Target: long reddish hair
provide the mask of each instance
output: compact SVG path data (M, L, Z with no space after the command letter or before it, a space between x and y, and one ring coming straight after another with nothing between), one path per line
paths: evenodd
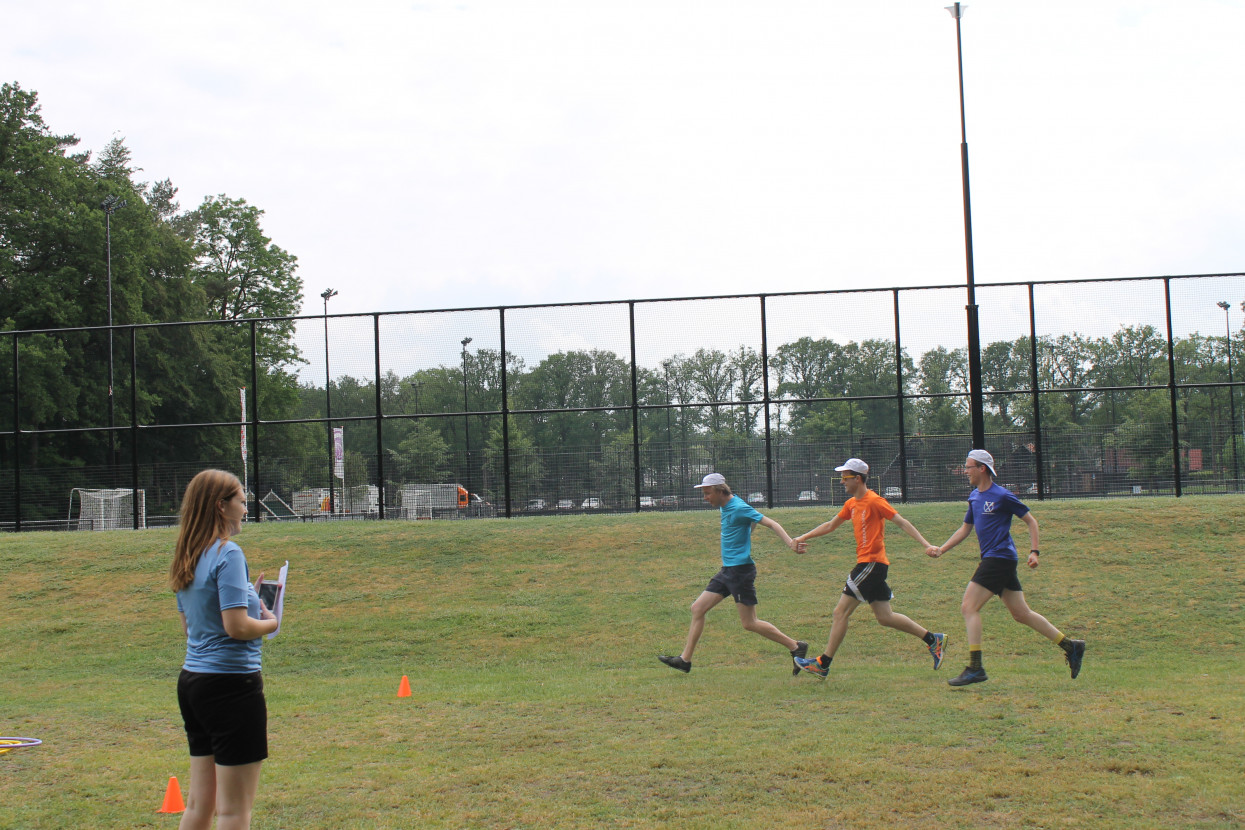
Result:
M241 490L241 483L234 474L221 470L209 469L196 474L187 487L181 507L179 533L175 548L175 554L169 570L170 585L174 591L180 591L192 582L199 559L213 542L230 538L225 518L219 507L221 501L229 499Z

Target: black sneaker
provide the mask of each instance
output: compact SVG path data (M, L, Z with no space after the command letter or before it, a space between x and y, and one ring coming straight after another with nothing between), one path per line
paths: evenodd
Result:
M1065 653L1065 658L1071 670L1071 679L1077 678L1081 669L1083 657L1086 649L1086 645L1084 640L1070 640L1070 647Z
M796 658L802 658L806 657L809 644L803 641L797 641L797 648L790 652L793 662L793 668L792 672L793 676L799 675L801 669L798 663L796 663Z
M686 661L680 656L674 656L660 655L658 658L661 662L670 667L676 669L685 673L689 673L692 666L690 662Z
M968 665L960 675L947 681L950 686L958 687L986 681L988 679L985 671L981 668L975 669Z

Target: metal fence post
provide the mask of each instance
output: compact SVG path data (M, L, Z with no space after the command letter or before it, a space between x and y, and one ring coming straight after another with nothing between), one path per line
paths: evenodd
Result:
M1045 496L1044 469L1044 454L1041 425L1041 400L1039 390L1038 363L1034 285L1031 281L1028 288L1030 327L1030 376L1033 413L1033 421L1035 468L1035 481L1038 499L1043 501Z
M506 344L505 307L499 307L499 324L501 396L501 408L503 439L503 487L505 511L504 515L509 519L512 515L512 503L509 422L508 387Z
M262 521L263 515L258 494L260 488L258 437L259 415L259 395L257 363L257 327L256 320L252 319L249 326L251 336L250 340L251 352L250 356L251 388L253 392L250 403L251 415L251 428L249 438L251 445L250 457L252 466L250 479L252 483L252 492L255 496L255 521ZM242 413L245 421L247 413Z
M892 289L895 341L896 400L897 405L900 470L900 478L901 498L906 501L908 492L907 475L905 409L904 378L903 373L899 294L899 289Z
M378 505L378 519L384 520L385 484L383 453L383 425L381 379L381 362L379 314L373 312L374 332L375 380L376 434Z
M136 326L130 325L131 368L131 392L130 396L131 416L131 492L133 520L133 529L139 529L138 476L138 452L139 442L138 438L137 399L137 373L136 369L137 353Z
M1163 280L1166 318L1169 379L1170 408L1171 414L1171 431L1173 451L1173 471L1175 495L1179 498L1182 494L1180 447L1178 420L1178 392L1176 384L1176 377L1170 291L1170 278L1164 276Z
M775 503L773 495L773 467L771 421L770 416L770 400L768 354L766 294L760 295L761 360L762 368L764 419L764 433L766 488L767 505L772 508Z
M21 475L20 410L19 389L19 335L14 332L12 354L13 381L14 475L14 504L15 532L21 532L22 498Z
M633 507L636 512L640 512L641 470L640 443L638 415L639 411L638 396L638 379L635 322L635 301L628 301L631 375L631 399L633 442L633 464L634 482Z

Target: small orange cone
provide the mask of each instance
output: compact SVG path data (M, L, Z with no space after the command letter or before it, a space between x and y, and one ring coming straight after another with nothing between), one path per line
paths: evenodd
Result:
M408 676L403 675L400 682L397 697L411 697L411 691L409 683Z
M177 778L175 776L170 777L163 803L157 813L179 813L184 811L185 807L178 783Z

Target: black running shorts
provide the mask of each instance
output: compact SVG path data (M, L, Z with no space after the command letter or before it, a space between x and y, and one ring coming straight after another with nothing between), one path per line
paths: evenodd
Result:
M995 594L1001 595L1004 590L1020 592L1023 590L1017 574L1018 561L996 557L983 557L970 581L979 584Z
M888 565L878 562L857 563L850 573L842 593L863 603L882 601L888 602L893 598L893 594L886 581Z
M756 570L755 564L749 563L744 565L724 566L710 581L705 590L714 593L724 596L732 596L737 604L748 606L756 606L758 602L755 586Z
M266 726L266 707L261 673L239 674L195 673L183 669L177 682L178 700L192 757L215 756L215 763L224 766L236 766L262 761L268 757Z

